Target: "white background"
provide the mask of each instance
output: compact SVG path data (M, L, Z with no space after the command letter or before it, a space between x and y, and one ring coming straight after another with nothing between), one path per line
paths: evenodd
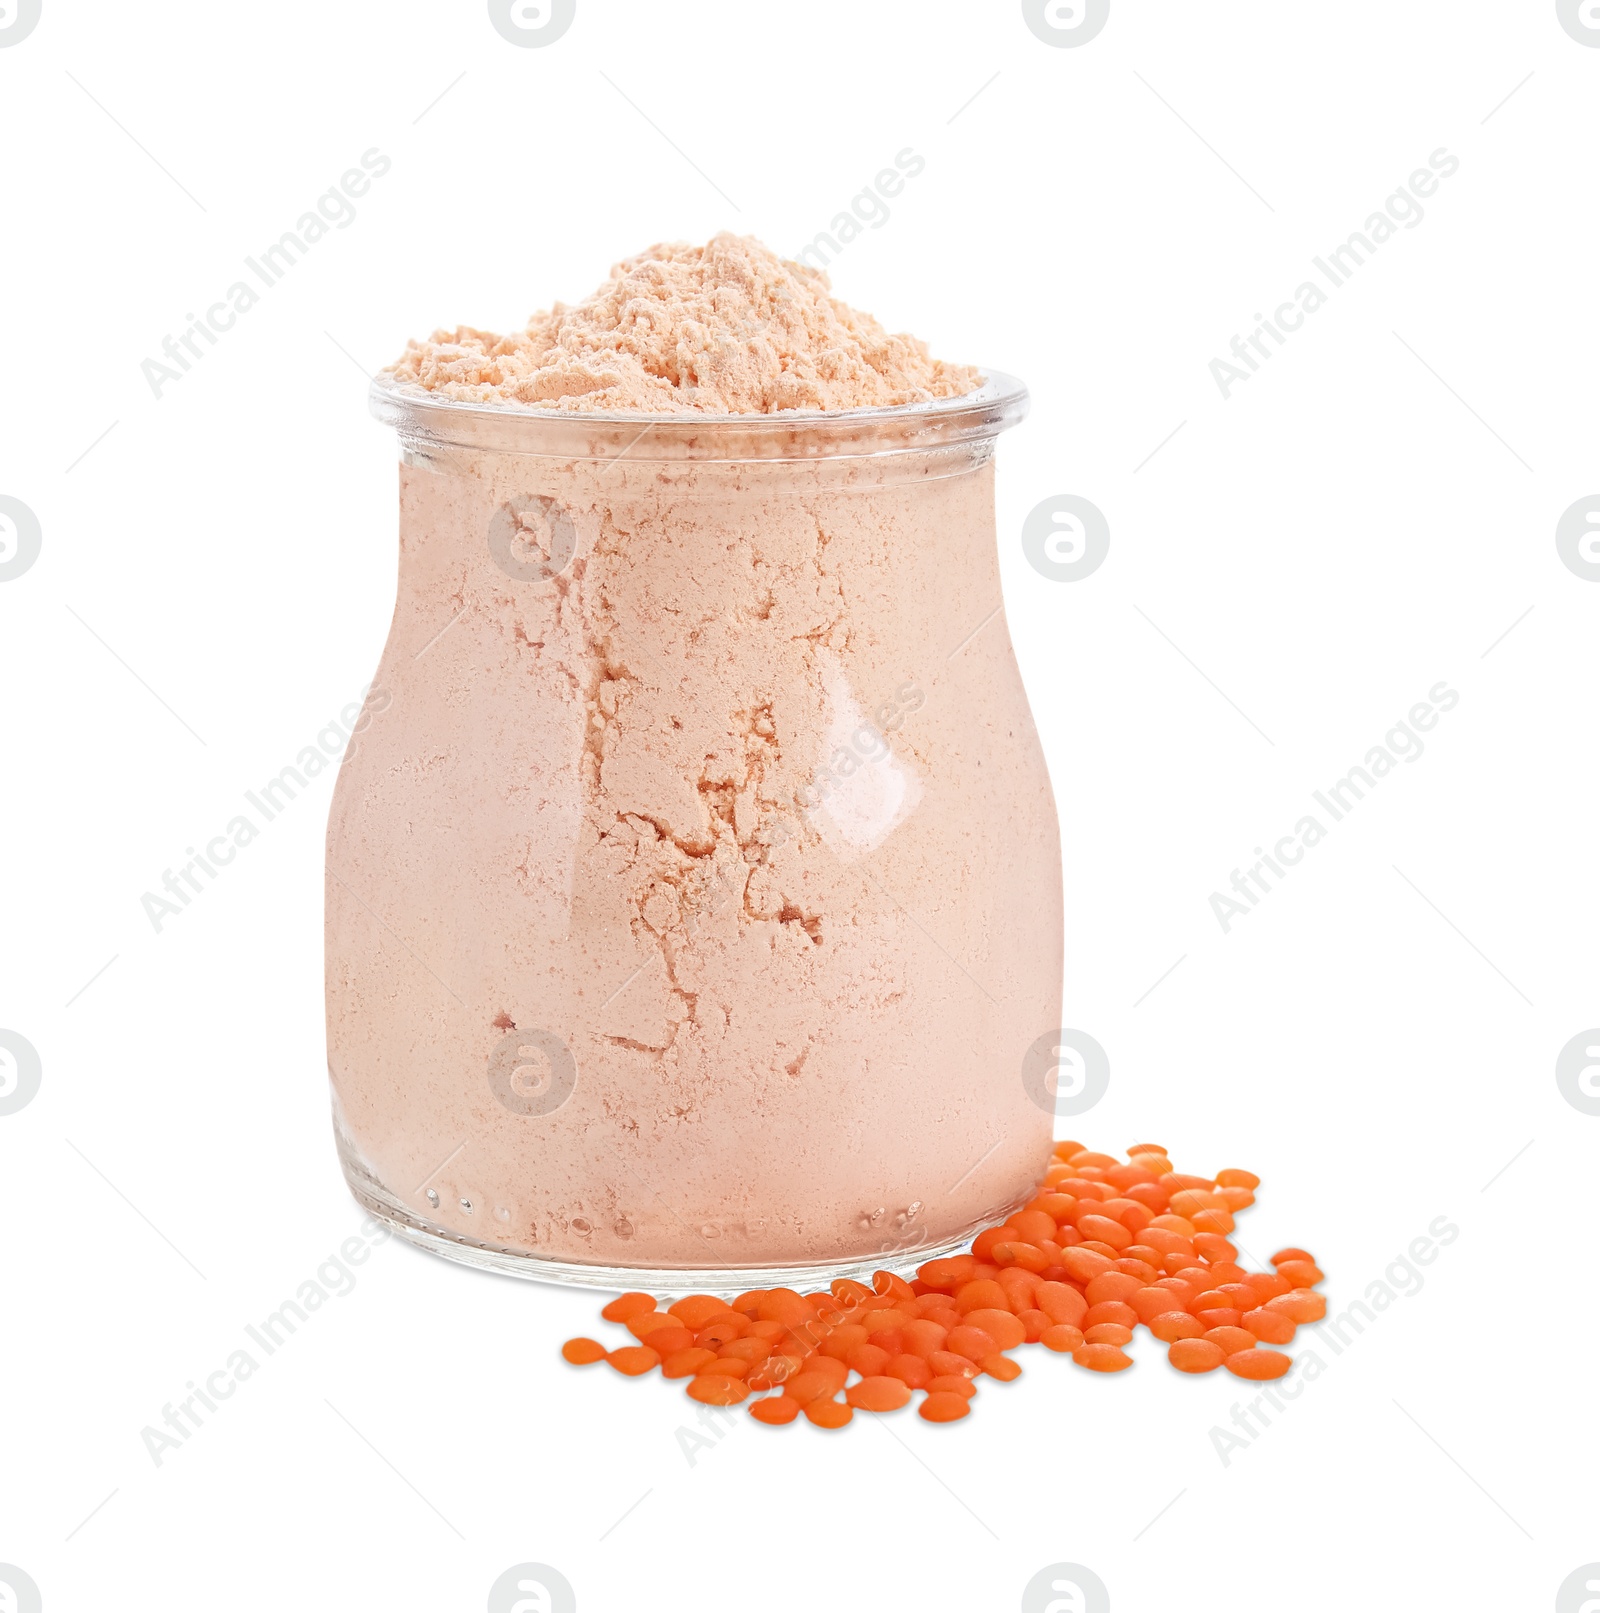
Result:
M1592 1473L1596 1120L1562 1100L1555 1055L1600 1017L1596 986L1595 695L1600 589L1557 557L1560 514L1597 490L1599 52L1568 37L1550 0L1208 6L1114 0L1109 26L1081 49L1042 44L1013 0L889 3L581 0L571 31L547 49L506 44L480 2L146 6L47 0L36 32L0 55L4 206L0 489L37 513L42 557L0 590L4 845L0 1022L40 1050L43 1089L0 1125L0 1200L7 1228L0 1334L0 1556L38 1581L46 1608L475 1610L512 1563L557 1565L584 1609L1013 1607L1043 1565L1087 1563L1117 1609L1550 1607L1565 1576L1600 1554ZM328 1128L321 987L323 778L158 936L139 901L358 694L376 665L394 595L394 442L365 415L365 375L439 323L509 328L651 241L739 229L794 252L909 145L928 166L832 267L838 294L957 358L1025 377L1034 413L1001 447L998 530L1009 620L1053 773L1067 864L1067 1018L1110 1052L1110 1094L1070 1129L1093 1147L1164 1142L1181 1168L1252 1167L1265 1183L1239 1234L1256 1258L1289 1241L1315 1250L1342 1309L1441 1215L1460 1236L1342 1355L1304 1329L1329 1370L1225 1466L1211 1439L1249 1386L1173 1374L1141 1333L1136 1370L1105 1380L1038 1351L961 1426L862 1418L842 1435L735 1424L690 1464L675 1431L696 1425L678 1386L562 1367L558 1342L595 1326L593 1297L471 1273L392 1243L159 1469L139 1437L357 1229ZM394 164L338 229L157 402L139 367L374 145ZM1207 900L1444 679L1460 704L1270 897L1224 935ZM1460 172L1228 402L1207 368L1443 146ZM1094 500L1111 523L1110 558L1082 582L1045 579L1022 556L1023 516L1059 492Z

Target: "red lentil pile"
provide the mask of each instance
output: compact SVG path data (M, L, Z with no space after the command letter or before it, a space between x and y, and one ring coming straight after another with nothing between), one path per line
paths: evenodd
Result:
M1326 1301L1312 1289L1324 1276L1306 1251L1289 1247L1272 1256L1273 1273L1246 1272L1229 1237L1236 1213L1254 1202L1255 1174L1229 1168L1210 1178L1177 1173L1160 1145L1135 1145L1126 1161L1061 1141L1038 1196L1004 1222L979 1233L966 1254L929 1261L911 1281L882 1270L870 1285L845 1279L811 1295L784 1288L752 1290L729 1301L701 1293L658 1304L649 1293L626 1293L604 1307L602 1316L625 1325L637 1342L610 1350L594 1339L571 1338L561 1353L574 1366L605 1361L624 1375L640 1376L660 1367L663 1377L686 1380L691 1399L725 1407L751 1399L750 1414L763 1424L788 1424L802 1414L820 1428L842 1428L857 1410L880 1413L901 1409L920 1391L922 1418L944 1423L967 1416L981 1377L1011 1382L1023 1371L1010 1354L1025 1343L1039 1343L1094 1372L1118 1372L1134 1364L1126 1348L1140 1324L1168 1346L1168 1361L1183 1373L1205 1373L1220 1367L1251 1381L1281 1378L1293 1363L1277 1346L1290 1342L1298 1325L1323 1319Z

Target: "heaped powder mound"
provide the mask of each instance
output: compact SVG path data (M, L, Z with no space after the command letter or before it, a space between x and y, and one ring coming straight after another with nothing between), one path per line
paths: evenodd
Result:
M704 246L660 243L614 267L609 280L585 301L534 315L524 330L501 336L463 327L411 344L391 373L451 399L580 411L741 414L893 406L959 396L981 384L977 370L935 361L916 337L887 334L877 320L832 297L825 273L781 258L752 238L721 233Z

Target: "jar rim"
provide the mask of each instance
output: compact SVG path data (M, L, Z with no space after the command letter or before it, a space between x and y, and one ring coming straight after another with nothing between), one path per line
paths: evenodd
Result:
M983 386L960 396L895 406L832 411L785 411L769 414L678 414L549 410L449 399L383 371L373 378L369 391L369 412L409 444L438 445L566 459L629 459L638 462L683 461L734 463L756 460L799 461L909 453L989 441L1026 417L1030 397L1022 381L998 371L985 369Z

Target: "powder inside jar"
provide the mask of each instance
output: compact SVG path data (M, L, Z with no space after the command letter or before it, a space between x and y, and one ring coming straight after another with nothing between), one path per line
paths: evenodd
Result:
M729 1267L802 1272L959 1243L1027 1197L1049 1154L1051 1111L1030 1084L1035 1049L1061 1025L1062 917L1059 837L1048 777L1004 623L994 530L994 440L1023 410L1019 383L948 366L828 296L825 279L747 240L721 235L704 247L662 246L622 264L596 296L505 339L466 331L417 346L373 388L377 410L400 425L400 565L394 622L374 684L374 718L346 756L329 819L327 914L329 1054L341 1155L357 1198L401 1227L504 1266L674 1273L685 1288Z

